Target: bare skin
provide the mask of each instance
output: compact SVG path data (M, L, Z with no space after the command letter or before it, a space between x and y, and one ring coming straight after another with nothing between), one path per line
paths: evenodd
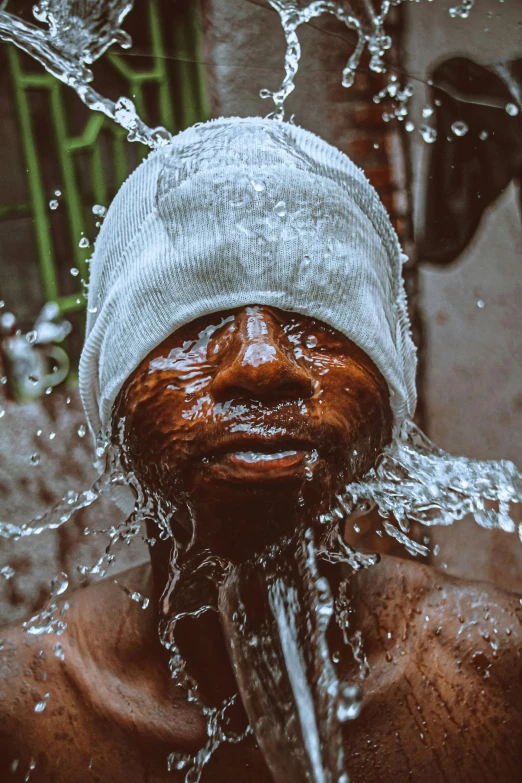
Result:
M179 507L179 531L186 529L189 510L197 517L198 541L234 559L241 559L301 519L297 509L300 493L304 494L309 524L328 507L342 483L371 466L389 437L391 420L385 382L367 357L343 336L311 319L259 306L206 317L178 331L142 362L122 391L117 414L125 416L128 447L126 458L147 486L161 492ZM360 628L371 674L362 684L365 705L359 719L345 725L344 740L351 781L519 781L522 768L522 607L518 597L488 585L454 580L426 566L385 556L380 564L349 578L354 627ZM58 783L97 781L184 781L184 772L166 772L166 758L172 750L194 752L205 744L205 721L170 679L165 652L157 640L158 599L165 582L168 552L161 546L151 548L152 563L119 577L121 583L154 599L145 612L110 581L74 593L64 636L28 637L19 626L4 631L0 662L0 771L3 780L24 781L32 758L36 764L29 780ZM205 622L191 621L181 628L180 643L204 697L211 703L234 686L217 618ZM268 783L271 779L253 738L220 748L204 771L202 783ZM341 652L340 675L350 682L359 676L353 656L331 628L331 648ZM33 709L46 693L50 694L43 713ZM63 645L64 661L53 652L57 640ZM210 336L198 337L206 328L222 324ZM267 510L277 523L266 528ZM264 455L252 460L245 452Z

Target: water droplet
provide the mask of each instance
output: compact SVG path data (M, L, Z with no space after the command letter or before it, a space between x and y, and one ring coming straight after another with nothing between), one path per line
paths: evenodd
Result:
M422 110L422 118L427 119L433 115L434 109L432 106L425 106Z
M485 307L485 303L482 299L478 299L480 300L477 300L477 307L481 309L482 309Z
M85 425L80 425L77 430L79 438L84 438L86 434L86 429Z
M26 334L26 338L29 343L32 344L36 343L36 342L38 338L38 333L36 330L32 330Z
M265 190L265 183L262 179L252 178L251 181L252 186L256 192L261 192Z
M86 248L90 246L90 243L87 237L82 237L79 242L79 247L82 248Z
M465 136L469 129L468 125L463 121L456 121L450 126L454 134L459 137Z
M517 116L519 113L519 107L515 104L510 102L506 104L505 109L509 116Z
M405 123L405 129L407 132L411 132L414 130L415 126L413 122L409 120Z
M47 704L45 700L41 700L43 701L40 701L35 705L34 710L37 713L42 713L46 708Z
M65 655L63 649L63 648L60 642L56 642L53 647L53 651L55 656L61 661L65 660Z
M70 274L75 277L79 275L79 269L75 268L71 268L70 270ZM87 245L84 246L88 246L88 242L87 240Z
M54 199L49 201L49 208L54 211L55 210L58 208L59 204L60 203L56 200Z
M56 197L60 197L62 194L60 190L56 190L55 189L54 194Z
M9 580L14 577L15 573L15 570L10 566L5 566L1 568L0 569L0 574L5 580Z
M488 131L484 130L482 130L479 134L480 141L481 140L485 140L487 139L489 135Z
M93 214L97 216L102 218L105 217L105 216L107 212L107 208L101 205L97 204L92 207L92 210Z
M56 436L56 434L55 432L51 432L49 435L49 440L54 440Z
M357 685L344 685L340 687L339 702L337 708L337 716L340 722L343 722L357 718L360 712L362 701L362 691Z
M419 131L422 137L425 142L430 144L435 142L437 137L437 130L424 124L419 127Z
M88 312L94 314L97 312L97 307L95 306L90 306L92 307L88 307Z
M41 457L39 453L37 452L36 452L31 455L30 460L30 464L34 466L38 465L40 462Z
M278 216L282 218L286 216L287 212L286 207L286 205L284 201L280 201L274 206L274 211Z

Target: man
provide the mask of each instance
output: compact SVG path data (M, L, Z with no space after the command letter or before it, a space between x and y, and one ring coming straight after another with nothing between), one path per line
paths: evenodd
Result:
M92 262L88 328L81 366L81 392L93 434L110 427L126 468L134 472L145 494L170 511L161 522L183 551L207 550L234 563L245 561L300 525L319 526L345 484L368 471L415 407L415 356L409 333L400 271L401 251L384 209L362 173L346 157L311 134L289 124L259 119L222 119L182 132L170 147L152 154L124 185L108 212ZM521 605L517 597L480 583L463 583L414 563L383 556L381 563L348 578L353 628L359 630L369 665L361 716L342 729L346 763L352 781L519 781L522 767ZM184 771L166 772L166 756L172 752L195 754L206 742L206 722L200 708L170 678L167 653L156 636L159 616L168 612L168 600L159 601L167 580L171 542L159 541L151 548L151 564L118 577L127 590L153 599L145 612L109 581L87 588L71 597L64 637L27 637L19 627L4 634L0 692L3 771L17 781L183 781ZM236 689L216 614L181 622L177 642L204 703L215 706ZM271 781L271 775L253 736L219 748L203 770L201 781ZM331 644L339 653L338 674L349 683L357 679L358 665L332 627Z

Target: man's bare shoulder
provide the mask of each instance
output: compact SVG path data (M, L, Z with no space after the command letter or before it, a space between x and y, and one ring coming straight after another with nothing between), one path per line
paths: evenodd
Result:
M487 582L460 579L430 566L385 555L379 564L359 573L353 581L352 601L363 623L378 621L379 627L386 630L386 637L391 633L389 640L415 641L417 649L430 647L432 653L439 646L454 649L458 660L459 652L476 653L484 648L484 654L497 661L509 654L510 661L522 655L522 597ZM478 667L482 658L476 656L475 661Z
M149 565L141 566L116 576L117 584L108 579L75 591L68 599L69 607L65 614L67 628L63 634L30 635L24 629L22 623L3 629L0 657L0 778L15 766L26 774L33 759L39 758L39 771L30 776L36 780L47 780L57 761L52 755L56 751L62 756L60 780L95 779L88 770L103 766L105 775L114 767L111 779L120 780L121 770L140 769L144 762L135 740L155 745L188 743L201 733L200 719L189 707L185 710L162 657L153 602L144 610L143 603L130 599L129 594L138 593L145 598L152 597L152 583ZM72 746L76 749L64 755L63 749Z

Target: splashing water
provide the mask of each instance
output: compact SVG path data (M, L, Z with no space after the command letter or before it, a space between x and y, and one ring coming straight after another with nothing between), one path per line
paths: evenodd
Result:
M23 624L23 630L30 635L40 635L46 633L54 633L58 635L63 634L67 627L67 624L64 618L68 608L66 603L59 609L57 599L65 593L69 585L68 576L62 572L52 580L50 595L44 607L39 613Z
M88 108L102 113L127 130L129 141L139 141L151 147L156 147L169 142L172 135L162 127L150 128L140 119L131 100L124 97L115 102L101 95L91 85L93 75L88 66L94 63L114 42L125 48L129 48L133 42L121 28L122 22L133 6L133 0L45 0L41 0L40 4L33 9L34 17L47 26L47 30L0 9L0 39L12 42L43 65L48 72L73 89Z
M42 0L33 10L34 17L49 29L39 27L0 9L0 39L13 43L41 63L47 71L72 88L89 109L101 112L128 131L128 140L140 142L152 148L167 145L172 139L171 133L163 127L150 128L138 115L133 102L125 96L113 101L103 96L91 86L93 75L89 67L115 42L123 48L131 48L131 37L120 27L134 4L133 0ZM299 67L301 48L297 33L299 26L325 14L332 14L357 34L357 43L342 73L342 86L352 86L357 68L366 47L370 55L370 69L379 74L387 71L383 58L392 45L392 39L383 29L390 7L400 5L404 0L339 0L269 0L270 5L278 12L286 40L286 50L284 64L285 76L279 90L262 89L259 97L273 100L276 109L267 116L284 120L284 103L295 87L294 81ZM395 117L400 120L407 116L407 103L412 94L411 84L399 89L396 76L392 75L386 88L375 96L376 103L389 96L395 104L391 115L385 114L384 119ZM450 16L467 18L474 4L474 0L465 0L449 10ZM430 142L435 139L423 132L423 138ZM53 199L51 209L55 209L59 203Z
M448 455L432 443L415 424L406 421L401 436L385 449L380 462L362 481L349 485L340 500L345 511L349 513L357 509L361 502L370 501L376 504L382 517L396 519L400 529L395 528L395 537L401 540L397 533L408 534L410 521L416 521L425 526L448 525L470 513L481 527L489 529L496 528L512 533L517 528L510 514L510 504L522 503L522 475L511 461L482 461ZM522 524L517 530L522 541Z
M342 85L349 88L353 83L356 70L366 45L371 56L370 69L380 73L386 71L381 57L392 44L390 37L384 33L383 24L390 7L390 0L383 0L380 13L376 12L371 5L363 0L352 0L348 2L334 2L330 0L268 0L280 15L287 46L285 57L285 77L279 90L275 91L264 89L260 91L260 97L273 99L276 109L270 116L281 121L284 117L284 102L295 87L294 81L297 73L301 54L300 43L296 31L299 26L325 13L332 14L349 28L357 32L357 44L342 73Z
M359 688L338 682L325 636L328 625L334 613L334 602L328 581L317 571L316 552L312 531L308 530L296 537L272 548L254 561L232 570L220 590L219 607L241 696L251 724L275 781L300 780L316 783L347 782L340 726L345 720L357 717L361 701Z
M449 15L454 18L459 17L464 19L468 17L474 5L475 0L463 0L460 4L449 9Z

